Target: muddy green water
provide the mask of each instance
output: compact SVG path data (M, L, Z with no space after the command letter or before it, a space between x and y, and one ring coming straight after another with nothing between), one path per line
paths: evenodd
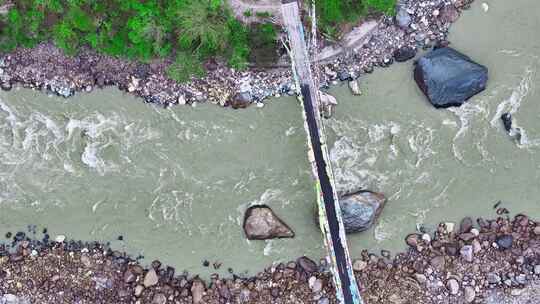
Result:
M275 261L292 259L304 254L318 259L325 254L321 236L313 220L314 195L307 158L300 106L292 97L273 100L266 107L235 111L210 105L161 109L111 89L78 95L69 101L22 89L0 93L0 227L2 231L23 229L28 223L48 227L52 234L64 234L77 239L115 240L121 234L125 241L111 241L114 248L145 256L148 261L157 258L168 264L206 276L215 270L201 266L203 260L223 262L222 273L231 266L236 272L255 272ZM456 220L464 216L493 216L492 205L499 200L514 213L523 211L540 218L540 90L538 86L540 61L540 2L533 0L492 0L486 13L477 1L452 28L452 45L491 69L488 89L461 108L450 110L437 110L428 104L412 80L412 63L399 64L362 78L364 96L352 97L345 85L331 89L341 102L327 128L332 142L331 153L340 190L365 188L386 193L389 201L376 225L369 231L348 237L352 256L357 256L362 248L403 250L403 237L420 223L431 229L440 220ZM252 203L267 203L296 231L296 239L248 242L244 239L241 224L244 210ZM512 141L503 130L499 115L508 111L513 112L518 124L525 132L520 143Z

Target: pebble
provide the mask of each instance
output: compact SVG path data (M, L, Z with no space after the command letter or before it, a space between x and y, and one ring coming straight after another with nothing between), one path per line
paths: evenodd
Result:
M503 236L499 236L496 240L496 243L499 248L499 249L503 250L508 249L512 247L513 240L513 236L511 235L501 235Z
M161 293L158 293L154 295L152 302L152 304L165 304L167 301L167 299L165 295Z
M358 259L353 262L353 270L359 272L363 270L367 267L367 262L366 262L362 260Z
M540 275L540 263L539 265L535 265L534 268L534 273L538 275Z
M320 292L322 289L322 281L319 279L313 276L309 278L308 283L313 292L316 293Z
M123 278L124 282L126 283L130 283L135 282L137 277L135 273L130 269L128 268L125 272Z
M491 284L499 284L501 281L501 279L499 275L495 273L488 273L486 277L487 281Z
M540 226L536 226L534 229L534 234L536 235L540 235Z
M191 290L192 295L193 299L193 303L196 304L201 303L204 294L205 288L203 282L199 280L195 280L192 285Z
M522 294L524 290L525 289L519 289L515 288L511 290L510 293L513 296L518 296Z
M470 232L470 231L473 226L473 220L469 217L464 217L460 223L460 233L466 233Z
M310 274L317 271L318 269L317 264L312 260L304 256L299 258L298 258L296 262L306 273Z
M158 278L156 271L152 268L150 268L150 269L146 274L143 281L144 286L148 288L157 284L159 279Z
M484 11L484 12L488 12L489 8L489 5L488 4L484 2L483 4L482 2L482 7Z
M139 297L142 293L144 289L144 286L140 285L138 285L135 287L135 291L134 293L136 297Z
M446 285L448 289L452 295L457 295L459 292L459 284L456 279L451 279L447 281L447 285Z
M66 237L65 235L58 235L55 237L55 241L58 243L63 243L65 241Z
M319 298L318 304L328 304L330 303L328 298L324 297L320 299Z
M473 261L473 247L470 245L464 245L460 250L461 257L466 261L470 263L471 262Z
M82 255L80 259L82 264L86 267L90 267L91 266L91 262L88 256L84 255Z
M455 223L451 222L446 222L445 225L445 232L448 234L453 232L455 227Z
M476 254L480 252L481 250L482 252L482 247L479 241L475 239L476 240L473 240L471 244L473 249L473 253Z
M416 234L409 234L406 238L405 240L407 245L409 245L411 247L416 248L418 245L419 240L419 236Z
M419 273L415 273L415 278L418 283L423 284L427 281L427 279L425 275Z
M471 303L475 300L476 294L476 292L474 288L470 286L466 286L464 289L464 299L466 303Z

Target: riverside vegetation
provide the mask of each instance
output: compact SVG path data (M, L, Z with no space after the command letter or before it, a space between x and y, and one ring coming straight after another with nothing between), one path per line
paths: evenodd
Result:
M260 22L248 26L235 19L226 2L222 0L150 0L146 1L134 0L22 0L13 2L7 13L0 20L0 51L9 52L18 47L31 48L42 42L51 41L69 55L76 55L82 47L88 47L107 55L145 62L157 58L172 58L167 73L169 77L180 82L188 81L191 76L200 77L205 75L204 62L210 58L218 57L226 61L229 66L239 70L247 68L249 62L257 60L257 54L275 53L277 38L278 26L270 21L272 16L260 16ZM390 14L394 11L395 0L323 0L317 2L322 33L337 33L341 24L358 20L369 11L376 11ZM1 1L0 4L9 4L9 1Z

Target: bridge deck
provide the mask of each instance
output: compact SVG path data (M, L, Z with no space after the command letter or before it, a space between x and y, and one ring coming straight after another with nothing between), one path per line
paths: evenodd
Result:
M324 128L319 109L319 92L313 77L302 25L298 3L294 0L282 0L282 12L285 26L288 33L294 70L296 74L301 96L306 129L308 134L308 144L313 157L309 157L315 179L321 223L321 228L325 238L327 249L333 265L334 280L336 287L336 294L341 303L350 304L358 304L362 303L352 268L347 246L345 231L342 220L338 199L333 182L333 177L328 154L324 132Z

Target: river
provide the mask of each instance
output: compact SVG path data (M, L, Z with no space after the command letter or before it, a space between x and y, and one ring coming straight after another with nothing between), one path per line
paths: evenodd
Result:
M313 215L315 195L306 154L306 141L300 106L293 97L274 99L264 107L237 111L212 105L180 106L165 109L150 105L114 89L82 93L68 100L25 89L15 89L10 92L0 92L0 224L3 231L25 229L26 225L47 226L51 234L64 234L73 239L111 241L112 248L144 256L147 262L157 258L167 264L206 276L213 272L227 273L227 268L252 274L275 261L286 261L305 254L317 260L326 253ZM540 174L540 73L540 37L536 32L540 25L540 2L533 0L491 0L486 13L476 1L453 27L450 39L452 46L488 67L490 78L487 89L460 108L445 110L432 108L412 80L412 62L397 64L361 78L362 96L352 96L344 84L330 89L340 102L333 117L327 121L333 165L340 191L364 188L384 193L390 199L376 224L369 232L348 236L351 255L357 257L362 249L402 250L404 235L422 225L429 231L440 221L455 221L464 216L495 216L492 206L499 201L513 213L524 212L539 218ZM296 231L296 238L270 241L246 241L241 226L244 209L255 203L267 204ZM503 129L499 115L510 110L524 132L520 142L513 141ZM220 270L203 266L203 260L222 263Z

